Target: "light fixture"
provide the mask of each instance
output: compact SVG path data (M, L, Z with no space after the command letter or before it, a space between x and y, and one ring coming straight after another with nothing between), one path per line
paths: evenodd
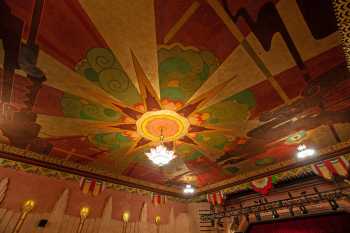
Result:
M90 213L90 208L86 206L83 206L80 210L80 221L78 227L76 231L76 233L81 233L85 224L85 222Z
M183 193L188 194L193 194L195 190L194 189L190 184L187 184L183 190Z
M297 153L297 157L301 159L315 155L316 151L315 150L311 148L307 148L306 145L302 144L298 146L297 151L298 151Z
M33 200L26 200L23 205L22 208L23 212L28 212L32 211L32 210L35 206L35 201Z
M27 200L23 203L22 208L22 212L15 226L13 231L11 232L20 232L20 230L21 230L25 220L30 212L32 211L35 206L35 201L33 200Z
M129 211L125 211L124 213L123 211L122 218L123 222L127 223L129 221L130 217L130 212Z
M130 218L130 213L129 211L125 211L124 213L123 211L122 218L123 222L122 229L122 233L126 233L127 229L127 225Z
M80 213L81 218L87 218L90 212L90 208L85 206L81 208Z
M159 215L155 217L155 221L156 225L159 225L161 220L161 217Z
M173 159L176 157L173 150L169 150L164 146L163 142L164 138L162 134L162 130L161 128L160 144L155 148L151 148L150 152L147 152L145 153L148 158L149 159L155 164L159 166L163 166L167 164Z

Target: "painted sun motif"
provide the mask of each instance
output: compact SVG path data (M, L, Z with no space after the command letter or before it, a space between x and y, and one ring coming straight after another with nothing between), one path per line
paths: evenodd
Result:
M143 137L150 140L155 141L159 141L161 136L165 139L162 140L166 142L169 141L175 141L183 137L187 134L190 125L187 119L183 117L175 112L170 110L160 110L158 111L153 111L144 113L141 118L138 119L136 123L137 127L137 132Z
M162 101L160 100L141 67L135 55L133 55L133 62L138 75L138 82L143 98L143 108L138 108L125 107L117 103L113 103L121 112L129 118L133 119L134 123L125 123L117 124L111 127L122 130L126 130L130 132L136 132L139 137L138 142L134 145L133 150L143 147L153 142L159 142L161 134L164 138L164 142L168 142L168 146L172 148L176 142L183 143L188 143L196 146L198 145L193 136L199 133L209 131L215 131L220 129L220 127L205 127L200 124L196 124L191 122L189 117L197 112L200 107L216 94L219 89L223 87L226 84L224 82L198 97L184 104L179 104L174 101L170 95ZM173 92L177 91L181 96L182 90L181 88L177 89L174 89ZM170 105L173 110L168 110ZM172 84L170 87L175 88ZM169 83L175 83L174 81Z

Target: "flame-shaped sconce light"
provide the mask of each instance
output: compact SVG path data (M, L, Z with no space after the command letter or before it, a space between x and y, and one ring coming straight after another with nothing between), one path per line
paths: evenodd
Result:
M32 211L35 206L35 201L31 200L27 200L23 203L22 208L21 215L17 222L13 231L13 233L17 233L20 232L21 229L25 220L26 219L28 214Z
M123 222L122 233L126 233L127 227L127 225L129 221L130 217L130 213L129 211L125 211L124 213L123 211L122 218Z
M161 221L161 217L160 216L156 216L155 219L155 223L157 227L157 233L159 233L159 226Z
M155 218L155 222L158 226L159 225L161 220L160 216L156 216Z
M76 232L77 233L81 233L86 220L90 213L90 208L86 206L85 206L80 209L80 220L78 228Z

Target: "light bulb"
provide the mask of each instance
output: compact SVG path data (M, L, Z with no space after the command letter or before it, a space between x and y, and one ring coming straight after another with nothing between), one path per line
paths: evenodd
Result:
M122 216L122 218L124 222L128 222L130 218L130 212L126 211L125 211Z
M89 214L90 212L90 208L85 206L86 207L82 207L80 211L80 215L82 218L86 218Z
M316 151L315 150L311 148L307 148L306 145L302 144L300 145L299 145L297 149L298 151L297 153L297 157L301 159L315 155Z
M183 191L185 194L193 194L194 193L194 189L190 184L186 184L186 185Z

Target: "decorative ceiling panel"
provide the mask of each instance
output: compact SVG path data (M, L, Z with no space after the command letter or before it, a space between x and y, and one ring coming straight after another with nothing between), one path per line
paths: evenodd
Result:
M7 151L21 150L36 154L32 159L44 166L54 161L56 166L97 176L158 191L177 193L187 182L204 191L242 181L300 164L295 155L297 146L302 143L320 151L346 144L350 139L350 77L338 36L331 0L326 0L316 6L308 0L253 1L203 0L180 1L162 0L123 1L119 0L95 2L83 0L27 0L7 0L0 2L0 73L2 78L0 142L11 146ZM167 148L175 150L177 158L168 165L160 168L151 163L144 153L160 143L161 131Z

